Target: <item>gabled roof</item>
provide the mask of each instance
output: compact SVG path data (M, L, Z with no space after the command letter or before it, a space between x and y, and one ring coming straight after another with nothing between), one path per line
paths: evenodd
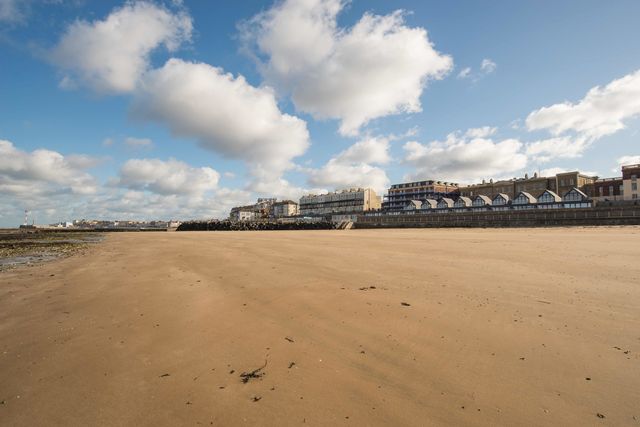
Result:
M422 201L418 200L410 200L404 208L406 210L416 209L420 209L422 205Z
M498 193L497 195L493 197L492 202L493 205L507 205L509 202L510 198L507 194L503 193Z
M531 195L531 194L527 192L521 191L514 199L512 203L515 204L531 204L536 203L536 198ZM516 200L521 200L524 199L528 201L525 203L516 203Z
M551 203L560 202L563 200L562 199L559 195L552 191L547 189L542 194L538 199L538 203Z
M461 196L460 196L453 206L458 207L463 207L470 206L472 205L472 201L469 197Z
M487 205L491 205L492 201L488 196L484 195L479 195L475 197L473 201L473 205L478 206Z
M565 193L563 197L563 199L566 199L568 195L572 193L576 193L584 200L588 199L589 198L586 193L575 187Z
M455 202L451 199L442 197L438 202L437 206L440 207L452 207L454 203Z
M423 201L421 209L431 209L436 208L438 203L437 200L433 199L427 199Z

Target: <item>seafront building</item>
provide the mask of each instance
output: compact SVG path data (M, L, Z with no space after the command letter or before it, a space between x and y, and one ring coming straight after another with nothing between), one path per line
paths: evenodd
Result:
M277 198L258 198L256 204L234 207L231 209L229 217L231 220L238 221L250 221L269 217L271 213L272 207L276 202Z
M610 178L599 179L594 182L591 196L597 201L614 201L635 200L639 199L638 184L638 178L640 175L640 164L626 165L621 167L622 176Z
M271 217L275 218L279 218L290 217L298 215L299 211L299 204L291 200L283 200L285 201L276 202L272 204L271 211Z
M614 178L605 178L596 180L593 185L593 198L598 201L617 201L624 200L623 192L623 181L622 177L616 177Z
M458 184L446 182L430 180L420 181L394 184L389 188L382 204L382 209L386 211L401 211L410 203L417 201L423 201L427 199L439 199L443 197L453 198L457 198L459 191Z
M640 176L640 164L633 165L622 166L623 191L623 195L626 199L630 200L634 200L638 199L638 176Z
M299 212L301 216L315 216L336 214L359 213L374 210L379 210L381 207L381 197L377 195L373 189L369 188L354 188L333 192L326 194L311 194L300 197Z
M583 174L578 171L560 173L550 177L542 177L535 173L531 177L527 174L522 178L515 178L508 180L502 180L494 182L493 179L477 184L459 187L460 196L472 197L482 195L492 198L499 194L506 194L510 199L514 199L520 192L525 192L538 197L548 190L552 191L557 194L564 194L575 187L591 196L593 191L593 185L596 181L597 177Z
M248 205L250 206L233 207L230 213L229 218L234 221L251 221L260 218L259 214L254 210L253 205Z

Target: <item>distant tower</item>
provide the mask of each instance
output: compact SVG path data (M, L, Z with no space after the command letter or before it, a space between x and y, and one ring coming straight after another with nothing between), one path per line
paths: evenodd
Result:
M23 225L28 225L28 215L29 211L25 209L24 212L25 216L24 217L24 221Z

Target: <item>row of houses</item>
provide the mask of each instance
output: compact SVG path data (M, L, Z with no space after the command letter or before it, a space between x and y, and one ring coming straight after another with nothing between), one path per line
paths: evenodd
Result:
M459 195L470 197L478 195L485 195L492 197L499 193L507 194L513 197L521 192L527 192L537 197L545 191L550 190L558 194L563 194L575 187L596 201L635 200L639 198L637 181L640 174L640 164L621 166L621 176L612 178L601 178L584 174L577 171L559 173L552 177L540 177L535 173L531 178L527 175L523 178L517 178L493 182L493 180L459 188Z
M478 211L496 211L530 209L588 208L593 206L593 200L579 189L574 187L562 196L550 190L545 190L538 198L527 192L520 192L512 199L507 193L500 193L491 198L484 195L479 195L472 198L465 196L459 196L456 200L446 197L438 199L412 200L402 210L395 213L421 212Z
M584 174L578 171L557 173L555 176L539 176L537 172L530 176L526 173L524 177L505 180L501 180L494 182L493 179L477 184L459 187L459 192L460 196L471 197L482 195L493 197L498 194L507 194L510 198L514 198L522 192L530 193L535 197L542 195L545 191L549 190L557 194L564 194L573 188L577 188L589 196L593 197L591 185L597 180L597 177Z

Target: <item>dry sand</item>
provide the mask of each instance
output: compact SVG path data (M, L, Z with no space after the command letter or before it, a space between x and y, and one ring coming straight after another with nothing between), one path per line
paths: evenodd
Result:
M532 426L640 425L640 227L621 228L482 230L380 230L263 232L113 233L86 254L44 265L5 272L0 275L0 424L9 426L182 425L491 425ZM246 383L239 375L262 367L267 366Z

